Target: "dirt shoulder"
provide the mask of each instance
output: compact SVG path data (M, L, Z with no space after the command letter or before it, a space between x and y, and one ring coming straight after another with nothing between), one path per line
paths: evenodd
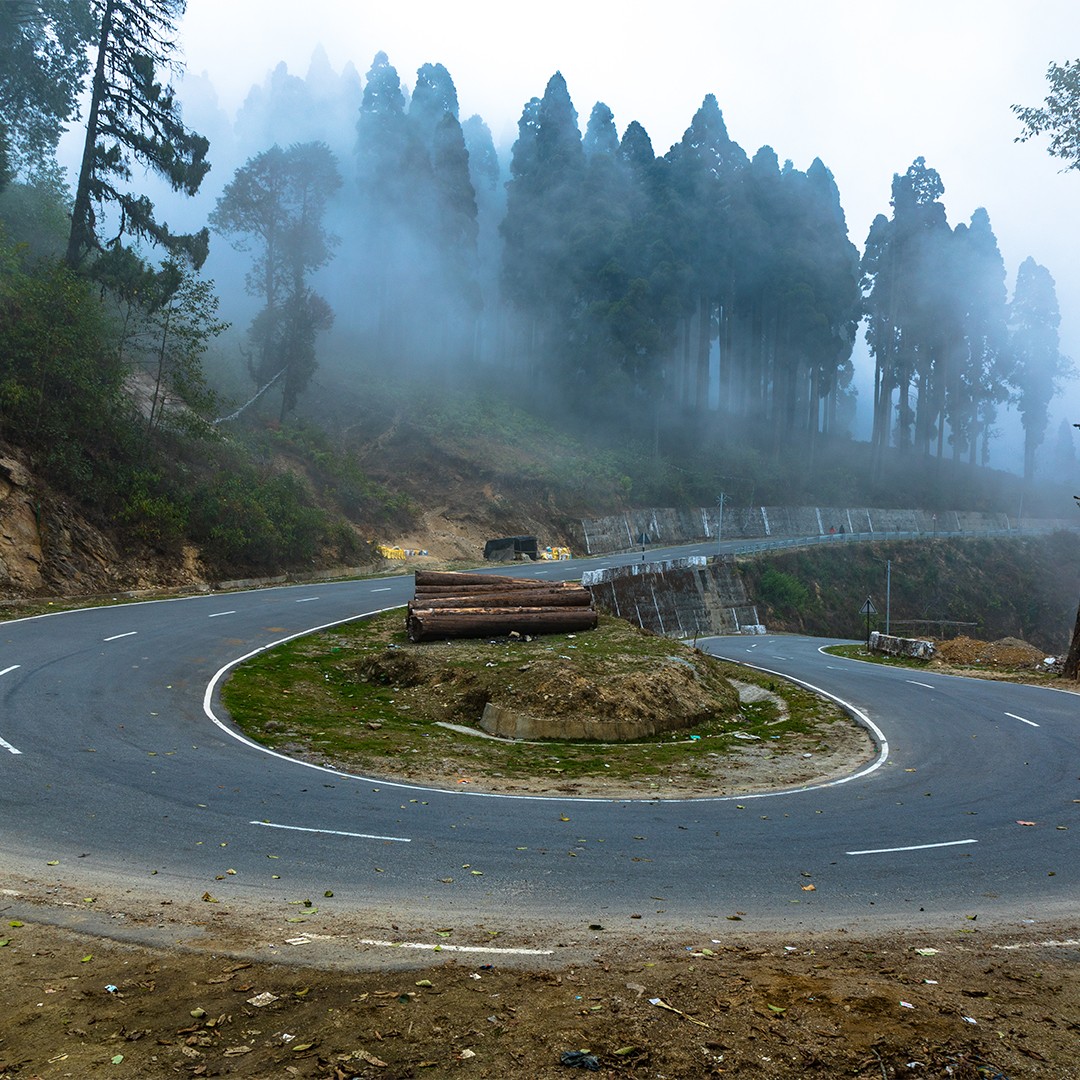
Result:
M832 933L744 934L618 933L595 926L493 935L484 927L409 926L391 919L351 927L289 926L230 911L194 917L161 900L157 911L100 910L87 922L77 907L65 927L13 916L10 892L4 902L0 978L6 1011L0 1033L1 1080L109 1075L146 1078L193 1076L344 1078L447 1076L557 1078L577 1068L607 1077L765 1077L782 1080L806 1077L1075 1077L1076 1038L1080 1025L1080 940L1075 927L1028 923L989 932L967 917L951 928L917 933L853 928ZM150 948L136 940L152 930L162 942ZM338 939L333 961L321 947L332 935Z

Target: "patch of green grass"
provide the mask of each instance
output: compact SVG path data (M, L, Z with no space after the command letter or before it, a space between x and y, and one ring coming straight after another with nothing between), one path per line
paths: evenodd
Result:
M715 760L749 744L735 734L753 735L780 754L790 736L821 735L843 714L832 704L792 684L721 661L673 641L639 631L622 620L603 618L599 629L583 634L411 644L404 633L404 608L295 640L250 660L232 674L222 697L235 722L249 737L282 752L350 771L423 778L441 787L491 778L506 782L542 780L558 787L596 776L648 789L673 778L707 777L715 767ZM695 726L620 743L492 740L477 727L485 702L497 699L536 716L545 697L563 715L577 708L588 709L589 687L612 695L629 678L672 664L692 668L694 684L712 704ZM785 716L772 700L740 704L729 678L761 685L784 698ZM472 735L446 727L447 722L476 732Z

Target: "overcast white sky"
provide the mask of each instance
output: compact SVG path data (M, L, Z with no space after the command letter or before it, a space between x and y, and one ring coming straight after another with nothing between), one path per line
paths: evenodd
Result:
M632 119L643 124L660 154L681 136L706 93L715 92L731 135L749 154L765 143L803 170L818 155L836 176L853 243L861 250L874 214L887 211L891 178L920 154L942 175L950 224L966 221L976 207L986 206L1005 258L1010 291L1020 262L1029 254L1053 273L1063 313L1063 351L1080 360L1080 268L1077 264L1080 172L1063 173L1041 143L1015 144L1019 128L1009 105L1042 103L1048 63L1080 57L1080 4L1075 0L809 0L549 0L545 2L386 0L189 0L180 36L188 71L209 76L231 116L247 93L280 60L302 77L315 47L322 43L335 70L351 60L363 76L377 50L384 50L409 86L422 62L442 62L456 81L463 117L479 112L500 144L510 145L524 101L541 94L552 72L562 71L583 124L597 99L609 104L621 132Z

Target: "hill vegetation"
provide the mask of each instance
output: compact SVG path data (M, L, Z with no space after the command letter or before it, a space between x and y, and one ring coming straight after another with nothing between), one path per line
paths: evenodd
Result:
M87 0L61 5L12 0L0 21L0 450L26 466L35 514L78 514L108 534L119 562L198 567L207 579L366 564L379 540L435 541L435 522L453 519L492 534L537 531L563 542L568 518L648 505L783 504L922 506L1062 516L1076 459L1068 427L1055 450L1055 482L1035 487L1035 454L1044 443L1048 403L1068 367L1058 350L1054 282L1032 259L1022 266L1012 298L987 214L949 226L940 176L920 158L892 180L891 216L880 215L861 254L848 237L840 190L821 160L801 172L767 146L750 155L730 138L716 97L707 94L680 141L662 154L633 120L619 136L611 110L597 102L583 127L561 74L523 106L517 141L501 158L481 117L460 120L453 78L439 62L422 65L411 89L382 52L364 75L332 73L324 57L300 80L281 69L247 104L217 149L184 122L171 77L177 73L182 0ZM837 622L824 567L760 580L779 617L807 629ZM875 367L871 441L851 439L853 344L863 324ZM1026 441L1024 478L988 468L998 408L1009 401L1021 412ZM85 151L70 189L55 153L61 135L84 96ZM197 202L216 152L220 182L212 209ZM231 328L221 307L245 312L243 327ZM205 271L217 268L226 304ZM1010 614L1023 627L1042 617Z

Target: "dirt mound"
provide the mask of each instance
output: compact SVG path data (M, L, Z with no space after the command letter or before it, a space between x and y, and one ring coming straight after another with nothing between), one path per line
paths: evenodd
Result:
M563 645L576 653L573 667L568 662L572 657L538 647L523 655L511 678L491 661L489 643L456 642L451 646L393 646L360 661L355 672L362 681L400 688L414 716L475 726L488 702L554 723L586 713L601 726L635 724L648 731L692 728L719 715L731 716L739 710L737 693L706 657L688 652L659 663L650 658L638 661L625 655L594 656L587 634L573 641L571 634Z
M999 668L1031 668L1043 665L1046 654L1034 646L1017 638L1007 637L989 643L966 637L935 642L936 657L947 664L976 666L981 665Z

